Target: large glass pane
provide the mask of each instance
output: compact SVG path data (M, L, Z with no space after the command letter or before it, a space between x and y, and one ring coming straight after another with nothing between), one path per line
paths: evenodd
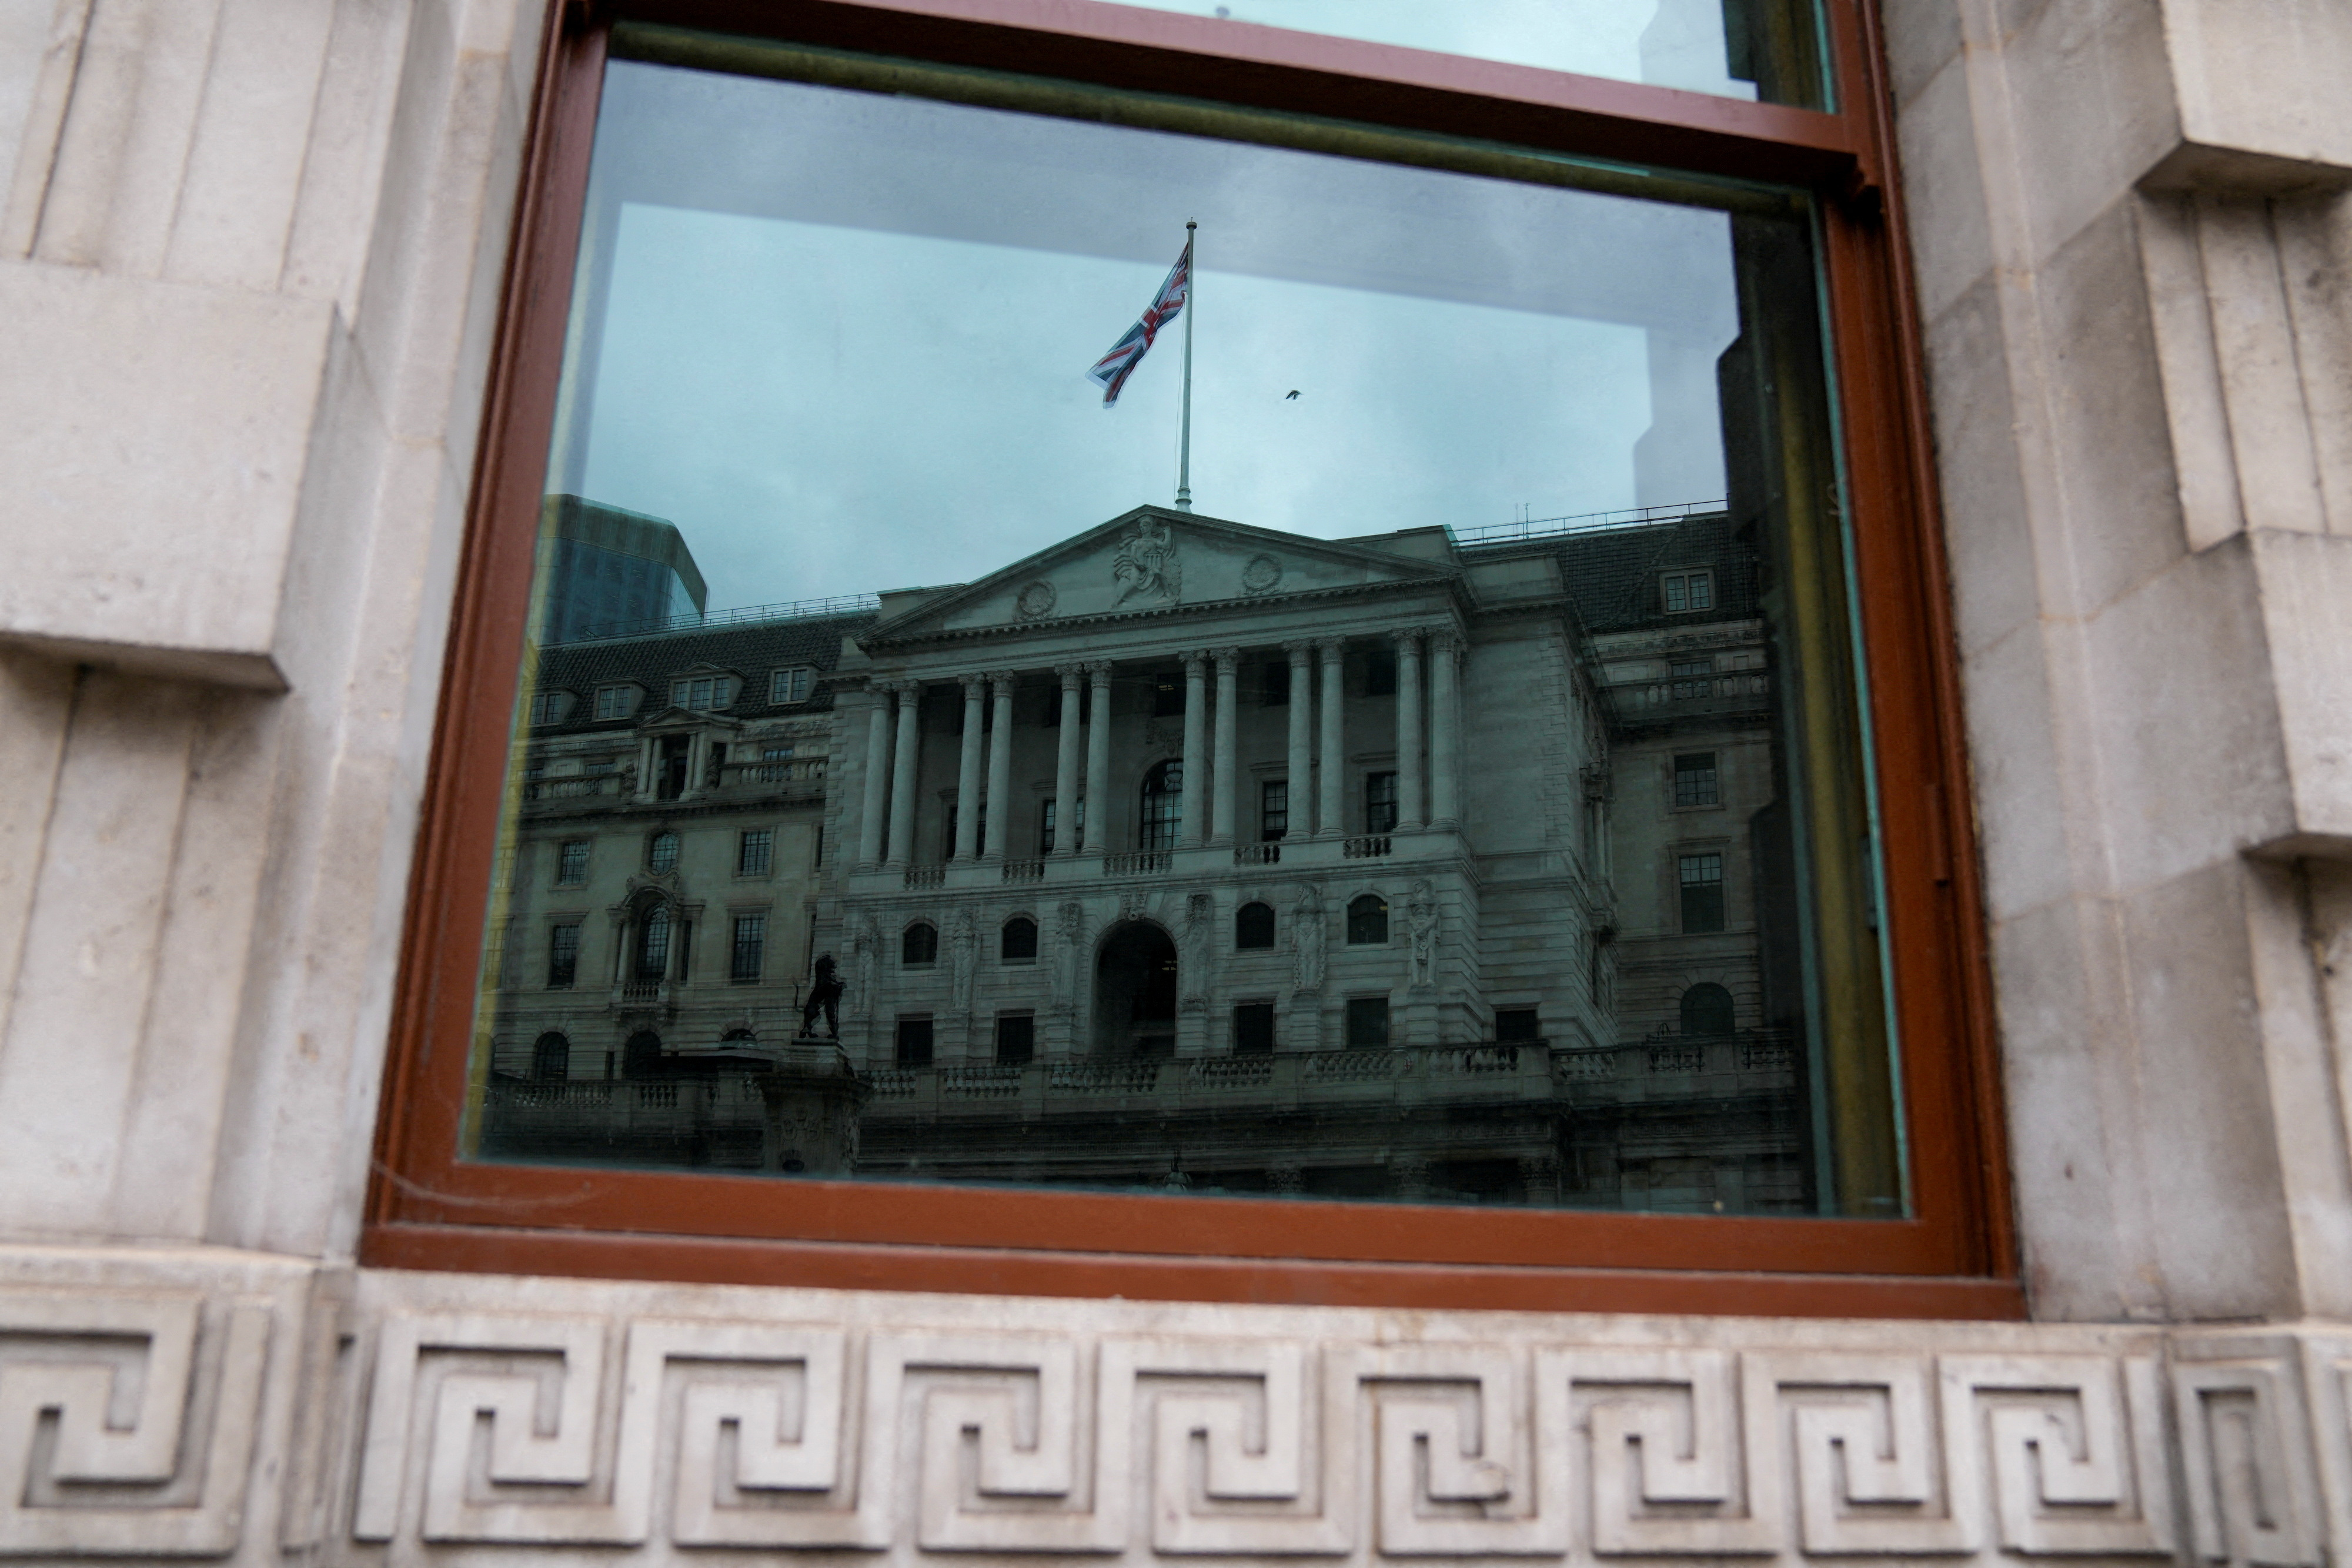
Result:
M1824 105L1817 0L1114 0L1131 6L1346 37L1736 98L1813 107Z
M623 30L601 108L478 1016L469 1156L845 1178L1732 1213L1896 1214L1903 1207L1865 780L1808 211L1800 197L1469 150L1397 162L1301 150L1295 125L1229 116L1222 138L1005 109L1006 80ZM1089 368L1128 342L1115 403Z

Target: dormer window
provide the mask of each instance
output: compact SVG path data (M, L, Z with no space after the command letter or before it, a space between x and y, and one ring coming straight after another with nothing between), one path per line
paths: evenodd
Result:
M1715 594L1711 570L1666 573L1662 580L1662 601L1664 612L1672 614L1707 611L1715 608Z
M594 695L594 717L596 721L604 722L629 718L635 713L642 695L640 689L633 685L610 685L598 687Z
M569 716L575 704L573 694L563 691L544 691L531 695L529 710L529 723L535 727L561 723Z
M698 675L677 680L671 684L670 706L694 711L722 709L731 706L738 684L734 677L723 675Z
M776 670L772 673L770 700L772 705L799 704L807 701L813 690L815 671L810 666L796 666Z

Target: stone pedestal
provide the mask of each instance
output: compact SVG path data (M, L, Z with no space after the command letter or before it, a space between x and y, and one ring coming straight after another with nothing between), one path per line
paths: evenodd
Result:
M857 1157L859 1113L872 1092L871 1085L859 1078L837 1041L802 1037L784 1048L772 1069L759 1081L767 1113L761 1149L761 1168L771 1173L845 1176L854 1173Z

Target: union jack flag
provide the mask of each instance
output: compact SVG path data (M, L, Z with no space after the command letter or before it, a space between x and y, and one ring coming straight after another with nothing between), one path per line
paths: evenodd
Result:
M1088 377L1105 388L1104 404L1108 408L1116 402L1123 385L1156 339L1158 331L1179 316L1188 303L1192 247L1189 237L1185 247L1143 315L1087 372Z

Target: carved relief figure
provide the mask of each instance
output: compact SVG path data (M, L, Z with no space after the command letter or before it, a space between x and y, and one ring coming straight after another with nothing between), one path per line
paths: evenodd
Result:
M874 1006L880 941L878 924L875 914L868 912L859 917L852 935L852 946L856 982L851 999L853 1017L863 1019L871 1016Z
M1407 902L1407 923L1411 942L1412 984L1417 987L1433 985L1438 908L1432 882L1424 878L1413 883Z
M1210 969L1213 961L1214 916L1213 898L1206 893L1192 893L1188 898L1183 925L1180 976L1181 1004L1186 1009L1205 1008Z
M953 1009L958 1015L968 1015L971 1009L976 967L977 933L971 910L966 909L958 914L952 926L950 939L952 972Z
M1303 890L1295 904L1290 927L1296 991L1309 992L1319 989L1324 977L1326 933L1323 913L1318 894L1312 886Z
M1076 900L1063 902L1058 908L1050 974L1053 1009L1065 1012L1074 1005L1083 927L1083 906Z
M1112 576L1122 590L1114 604L1122 605L1134 597L1171 602L1179 597L1181 577L1173 529L1164 521L1146 517L1120 542L1113 559Z

